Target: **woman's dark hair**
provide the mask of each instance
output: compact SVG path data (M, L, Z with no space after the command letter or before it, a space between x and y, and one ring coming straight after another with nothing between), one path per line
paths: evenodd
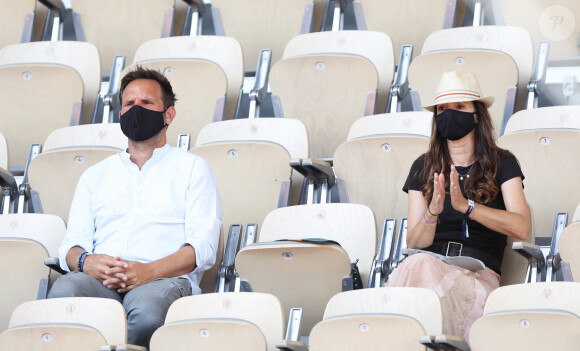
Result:
M470 172L470 177L466 179L464 186L466 194L469 198L481 203L486 203L495 198L499 191L499 186L495 178L500 157L510 153L506 150L501 149L496 145L494 128L488 111L484 104L478 101L474 101L475 110L478 118L478 122L475 127L474 144L474 155L475 161ZM426 182L421 191L423 195L429 202L433 194L433 177L435 172L441 173L445 175L446 188L449 183L450 167L452 163L449 153L446 139L440 136L437 131L437 126L435 121L437 114L435 109L432 125L432 134L429 149L425 155L423 167L418 177Z
M157 82L161 88L164 111L171 106L174 106L177 100L169 81L162 73L157 70L153 69L144 68L138 65L135 69L129 72L122 78L119 96L122 104L122 98L125 88L132 82L136 80L143 79L153 80Z

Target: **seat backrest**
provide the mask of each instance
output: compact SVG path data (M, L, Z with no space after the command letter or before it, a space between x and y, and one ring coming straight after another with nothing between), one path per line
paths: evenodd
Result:
M98 123L96 124L87 124L75 126L64 127L53 131L48 135L44 144L44 150L46 151L58 148L67 147L78 147L101 146L113 147L123 150L128 147L128 138L122 133L119 123Z
M89 0L71 0L72 9L79 14L82 27L86 40L97 47L101 56L101 72L110 72L114 55L124 55L127 63L133 62L133 55L140 44L148 40L161 37L162 28L166 14L166 10L174 7L175 0L129 0L125 1L107 0L96 2Z
M0 115L0 128L7 141L10 152L10 167L24 168L28 154L30 144L43 142L51 131L71 124L71 114L73 110L73 103L83 100L83 81L78 72L69 66L54 64L17 64L0 66L0 105L4 107Z
M409 82L410 88L418 91L423 106L433 102L438 83L443 73L460 69L465 69L474 73L480 84L484 96L495 96L495 102L489 109L497 137L499 134L502 126L504 110L508 88L517 86L518 80L518 67L513 58L506 53L494 50L481 50L472 49L468 50L454 50L436 51L423 54L413 60L409 68Z
M243 49L245 68L255 69L258 62L259 53L261 49L272 49L272 62L278 61L282 56L286 43L293 37L300 34L306 4L312 4L313 0L296 0L292 1L278 0L248 0L244 1L214 0L210 3L219 9L225 35L236 38L240 43Z
M103 335L95 329L87 326L81 325L60 324L56 325L37 325L28 325L11 328L6 330L0 334L0 347L4 350L24 351L29 350L53 350L55 345L56 349L81 350L96 350L103 346L108 344Z
M432 290L423 288L403 287L384 287L380 288L375 288L355 290L340 293L334 296L327 304L324 316L325 319L341 315L358 314L375 314L384 313L405 315L418 321L422 324L427 335L439 335L442 331L442 314L441 307L438 295Z
M233 118L238 99L238 95L243 83L244 73L244 65L241 46L236 39L229 37L206 35L208 36L182 36L149 40L140 45L136 51L133 63L159 62L164 62L167 66L171 66L171 60L208 60L218 64L225 74L227 79L227 91L226 95L227 99L226 118ZM191 81L196 81L208 83L195 76L185 78Z
M85 123L89 123L93 112L96 99L100 89L101 77L101 70L99 53L96 47L92 44L87 42L73 41L40 41L11 45L0 49L0 65L17 64L60 64L72 67L78 72L84 82L83 111L82 119Z
M207 161L216 175L223 209L222 219L222 242L226 243L229 229L231 224L240 224L244 225L252 223L258 224L258 231L261 231L261 224L268 212L278 207L278 202L283 181L291 178L290 156L285 148L278 144L262 141L249 141L229 142L216 142L193 147L190 152L199 156ZM204 277L204 285L201 289L205 292L213 291L214 286ZM217 253L216 262L220 262L224 253L220 249ZM208 272L204 275L209 277L212 272Z
M306 128L302 122L298 120L286 118L247 118L222 121L211 123L204 126L199 133L195 142L195 146L198 146L215 142L234 141L267 141L276 143L286 148L291 158L308 158L308 140Z
M379 239L383 229L384 220L390 218L400 219L407 216L408 208L408 196L402 190L409 173L412 164L417 158L428 150L430 138L425 136L400 134L387 134L348 140L340 145L334 154L334 169L337 177L344 179L348 200L352 203L364 204L373 210L376 223L377 241Z
M34 13L36 6L36 0L23 0L19 1L5 0L0 0L0 7L3 11L0 11L0 21L3 29L0 33L0 47L21 42L21 40L26 19L26 15L30 13Z
M567 58L580 55L580 48L578 44L578 39L580 35L580 3L575 0L558 0L546 2L541 0L533 0L526 2L525 6L509 0L499 0L499 5L504 24L510 26L515 26L524 28L530 33L536 50L539 42L544 41L550 41L550 46L549 59Z
M41 203L44 213L54 214L59 216L67 222L71 204L78 181L83 172L88 168L109 156L116 154L123 151L119 149L110 147L98 147L68 147L55 149L44 152L35 157L31 162L28 170L29 182L32 189L38 191Z
M66 232L65 222L58 216L49 214L29 213L18 213L16 214L5 214L0 217L0 238L10 237L15 238L24 238L31 239L38 242L44 246L51 257L58 257L58 249Z
M474 26L454 28L440 30L430 34L426 39L423 45L422 53L443 50L482 49L498 50L511 56L517 64L519 80L517 85L518 87L518 98L517 102L518 110L524 107L527 95L527 85L530 80L532 74L533 60L535 53L533 50L533 44L530 35L524 28L518 27L499 26Z
M193 136L197 135L203 126L214 121L214 113L218 99L226 95L228 82L225 74L218 64L207 60L176 59L169 61L150 61L138 63L141 67L156 69L164 73L170 82L177 97L175 105L177 115L167 130L167 141L172 145L176 145L179 134L187 133ZM133 69L136 65L131 65L124 70L123 74Z
M399 58L401 46L411 44L414 46L414 57L418 56L421 52L422 46L427 35L444 27L445 18L449 1L445 0L424 0L409 2L403 2L395 0L361 0L361 5L367 30L385 32L391 37L395 51L395 59Z
M96 329L104 336L108 344L114 345L127 343L127 327L125 311L122 304L113 299L105 298L79 297L72 297L68 298L58 298L30 301L20 304L11 315L9 327L14 327L33 323L46 324L53 324L66 323L87 325Z
M580 281L580 243L578 240L580 237L580 224L578 221L567 226L560 235L558 243L558 249L562 259L563 260L569 263L572 275L575 281Z
M0 168L4 169L5 170L9 170L9 163L8 148L7 144L6 139L2 133L0 133Z
M351 30L346 31L330 31L311 33L296 36L289 41L284 50L284 58L307 55L326 54L349 54L361 56L366 58L373 63L378 74L378 91L376 111L385 111L390 91L390 87L393 79L395 64L394 59L392 42L388 35L382 32Z
M331 204L321 204L292 206L275 209L269 213L264 220L260 234L258 238L259 242L266 242L285 239L319 238L337 241L347 253L351 262L355 262L358 258L358 265L362 280L365 287L368 280L370 271L376 248L376 232L374 224L374 217L372 211L366 206L357 204L333 203Z
M285 325L284 314L281 303L274 295L256 292L247 293L243 292L229 293L218 293L204 294L185 297L177 300L170 306L165 320L165 324L188 320L203 319L216 319L227 318L243 320L254 324L260 328L266 338L268 350L276 350L275 343L282 340L284 337Z
M568 128L575 129L580 129L580 106L570 105L558 106L543 107L519 111L511 116L507 123L505 131L506 134L518 131L538 129L564 129Z
M492 313L506 311L529 310L558 310L567 311L573 313L577 316L580 316L580 304L577 299L580 293L580 283L574 282L540 282L531 284L517 284L501 287L493 291L487 298L483 314L486 315Z
M432 127L433 113L428 111L410 111L406 112L401 112L380 114L359 118L353 124L350 129L347 140L357 139L358 138L391 134L424 135L422 136L431 137Z
M514 242L521 242L522 240L511 237L507 237L507 244L504 250L504 254L501 267L500 285L502 286L514 284L520 284L527 281L527 274L529 263L527 259L514 250L512 248ZM532 206L528 204L530 214L531 222L530 232L527 239L523 241L531 244L535 244L535 236L534 227L535 223L534 214Z
M3 282L0 285L0 330L6 329L13 310L21 303L27 301L36 299L41 277L46 279L49 275L49 268L42 263L50 256L45 247L40 243L32 239L18 238L8 238L0 237L0 278Z
M515 132L503 135L498 141L499 146L512 152L519 161L523 173L526 177L524 181L524 191L527 201L533 209L535 237L551 237L556 213L561 212L574 213L580 198L580 189L576 185L577 181L576 177L580 163L580 156L576 152L580 147L580 130L570 129L538 129Z
M377 72L372 62L362 57L351 55L317 55L293 57L281 60L273 65L270 75L270 84L272 93L279 96L283 112L285 117L299 119L305 124L309 135L311 157L331 157L338 145L346 139L350 127L357 118L364 114L368 101L368 94L377 90L378 79Z

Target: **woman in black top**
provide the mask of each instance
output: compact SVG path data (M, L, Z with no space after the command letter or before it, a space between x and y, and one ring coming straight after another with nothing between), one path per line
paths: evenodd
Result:
M500 149L495 143L493 126L487 109L495 100L491 97L483 97L476 77L469 71L461 70L444 73L437 90L434 104L423 107L434 112L433 130L429 150L415 161L403 189L409 194L407 246L447 256L463 255L477 258L485 264L485 269L473 271L446 264L429 254L421 253L410 256L391 274L387 286L411 286L432 288L440 297L443 313L443 333L468 337L469 327L482 313L486 298L492 290L499 286L500 268L508 235L523 240L527 238L530 228L530 215L523 191L523 176L517 160L509 151Z

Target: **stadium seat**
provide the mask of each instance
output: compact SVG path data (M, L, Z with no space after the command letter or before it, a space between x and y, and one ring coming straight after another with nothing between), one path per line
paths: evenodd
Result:
M223 235L227 235L230 226L234 224L256 224L260 225L268 212L280 206L280 202L284 207L288 205L290 190L291 169L289 165L290 157L287 150L279 144L267 141L222 141L204 144L194 147L189 151L207 160L216 175L223 209L222 221ZM211 283L211 279L205 278L201 291L208 292L214 291L214 287ZM221 262L222 255L221 248L218 252L216 262ZM222 237L222 243L226 242L227 238ZM207 272L206 276L211 277L211 273ZM281 197L285 199L281 201Z
M165 325L159 328L151 338L150 351L202 349L207 350L243 350L254 351L263 350L276 351L275 343L285 339L283 334L285 322L282 306L275 296L269 294L238 292L234 293L219 293L196 295L182 298L175 301L169 308L165 321Z
M566 108L556 107L520 111L511 118L506 127L506 133L497 141L502 148L509 150L518 158L523 172L526 177L524 191L527 200L533 211L534 217L534 232L536 238L551 238L554 226L554 216L559 212L573 214L580 200L580 193L578 187L574 186L576 182L575 175L578 171L574 168L580 164L580 159L574 151L580 147L580 129L576 129L577 121L572 117L578 113L578 107L571 106ZM523 125L524 130L517 129ZM542 126L550 126L547 128L539 128Z
M133 55L140 44L148 40L161 37L163 27L166 21L172 19L175 0L133 0L127 1L105 0L97 2L89 0L71 0L72 11L78 13L86 41L95 45L101 54L101 72L109 72L115 55L124 55L127 62L133 62Z
M310 25L312 14L313 0L297 0L293 1L277 0L249 0L241 1L219 0L212 0L211 4L214 9L218 8L223 28L224 35L235 38L240 42L244 56L244 64L246 69L255 69L261 49L272 49L272 62L278 61L282 56L286 43L294 36L311 31ZM305 22L307 28L303 28Z
M518 85L517 110L523 109L525 105L527 94L527 86L532 75L533 59L534 55L533 48L533 44L530 35L525 29L518 27L496 26L470 26L468 27L453 28L436 31L430 34L425 40L423 46L422 53L444 50L481 49L497 50L506 53L512 57L516 63L518 68ZM496 128L500 128L499 124Z
M275 209L265 217L257 243L246 246L239 251L235 263L240 279L247 281L253 291L271 293L280 299L286 313L293 307L303 307L302 334L308 335L312 327L322 319L325 305L333 295L343 290L342 279L349 276L351 262L357 262L363 285L367 282L376 245L376 235L372 211L364 205L335 203L293 206ZM309 238L331 240L339 245L327 242L323 243L304 241Z
M493 15L495 24L521 27L526 29L531 35L535 48L538 49L538 43L546 41L550 42L550 60L570 58L580 55L580 46L578 42L580 35L580 3L574 0L559 0L547 2L540 0L534 0L526 2L525 7L510 0L499 0L499 5L496 12Z
M47 136L45 144L45 151L36 156L30 163L28 170L28 181L32 190L38 193L42 207L43 212L60 216L67 222L71 204L78 180L83 172L89 167L109 156L116 154L127 148L127 138L122 134L118 122L109 124L93 124L57 129Z
M12 237L0 237L0 278L2 282L0 285L0 330L7 329L9 319L12 312L20 303L46 296L46 290L48 286L48 278L50 273L50 269L44 265L44 260L50 257L46 248L38 241L31 239Z
M566 282L522 284L501 287L495 290L489 295L484 308L483 316L476 320L471 328L469 336L469 343L472 351L495 350L544 350L548 349L567 350L576 350L580 342L580 312L577 301L580 291L580 283Z
M364 204L372 209L375 217L377 234L382 232L384 220L388 218L400 219L407 216L407 195L402 190L412 164L419 156L428 150L430 140L432 117L432 112L400 112L364 117L357 120L351 128L348 140L341 144L335 151L333 160L334 168L337 177L344 179L348 200L352 203Z
M4 106L0 118L0 130L6 138L10 155L9 163L12 170L23 172L27 159L30 144L43 142L51 131L61 127L78 124L80 115L80 103L83 97L83 83L82 78L75 69L69 66L53 64L14 64L10 65L0 66L0 104Z
M366 289L343 292L333 296L328 303L324 315L324 320L315 325L310 335L309 343L311 351L340 350L425 350L425 346L418 341L425 335L440 335L442 331L442 314L439 299L436 293L428 289L404 287L389 287L383 288Z
M367 30L383 32L389 35L393 42L395 54L395 58L399 58L402 45L413 45L414 49L414 57L418 56L421 52L423 43L426 37L431 33L437 30L453 27L457 1L441 0L434 1L430 0L426 0L409 2L402 2L394 0L360 0L360 4L364 18L365 25Z
M378 84L378 77L377 72L372 62L362 57L334 54L332 55L315 55L294 57L283 59L274 64L270 74L270 83L272 94L279 96L284 117L299 119L304 123L308 131L310 144L309 148L311 157L331 157L338 145L346 139L350 127L356 118L362 115L370 115L374 113L375 101L375 96Z
M10 45L0 49L0 65L21 64L59 64L69 66L75 69L80 75L84 83L84 90L81 123L89 123L94 109L96 99L99 92L101 80L101 73L99 53L96 47L90 43L84 42L62 41L55 42L34 42Z
M437 86L443 73L460 69L465 69L474 73L478 79L484 95L495 97L495 102L489 109L497 137L498 137L507 118L503 115L506 108L506 102L515 101L515 92L507 90L518 85L518 67L513 58L504 52L493 50L464 49L466 50L450 50L429 52L416 57L411 63L409 70L409 84L411 89L418 91L422 105L432 104ZM507 117L513 115L513 109L507 113Z
M21 350L61 350L65 349L84 350L106 350L147 350L143 346L127 345L127 325L125 311L122 305L116 300L104 298L73 297L71 298L60 298L32 301L20 304L14 311L10 319L9 329L0 335L0 345L9 345L10 349Z
M283 59L298 56L324 54L344 54L355 55L367 58L373 63L378 74L378 83L376 107L376 111L385 111L395 68L392 42L388 35L381 32L365 31L348 30L344 31L332 31L304 34L293 37L285 47Z
M22 0L18 1L6 0L0 0L0 7L2 10L0 13L0 23L2 23L2 30L0 33L0 48L12 44L29 41L32 39L32 27L34 19L34 14L36 6L36 0Z
M580 237L580 223L574 222L567 226L561 233L558 242L558 249L562 260L568 263L572 281L580 281L580 254L578 250L580 249L580 244L578 240Z
M146 64L155 63L162 66L161 70L166 72L172 79L172 84L178 79L188 82L197 82L206 89L210 78L197 75L195 71L191 72L173 72L170 76L165 67L173 67L174 62L186 63L182 61L205 60L216 63L225 73L227 80L226 106L225 119L233 118L238 99L239 92L242 86L244 74L244 65L241 47L237 40L231 37L215 36L207 36L185 36L155 39L145 42L138 47L133 61L134 64ZM204 113L195 114L188 105L193 104L196 98L195 91L185 83L177 85L188 88L176 92L178 96L177 110L181 115L194 116L201 119Z

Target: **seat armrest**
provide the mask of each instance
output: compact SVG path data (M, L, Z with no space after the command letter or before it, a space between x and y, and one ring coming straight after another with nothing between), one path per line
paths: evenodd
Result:
M147 348L142 346L127 344L122 344L118 345L105 345L100 347L100 351L147 351Z
M44 261L45 266L49 267L50 269L54 270L62 275L64 275L68 273L68 272L64 270L60 267L60 263L59 258L53 257L46 259Z
M432 350L458 351L469 351L470 348L467 342L464 338L458 336L448 335L439 335L437 336L424 336L420 338L420 342L428 348Z
M512 245L512 249L518 253L523 256L530 262L537 262L539 271L543 270L545 266L545 259L543 254L539 246L537 245L525 242L514 242Z
M281 340L283 341L276 342L276 346L279 350L286 351L308 351L308 348L304 342L287 340Z

